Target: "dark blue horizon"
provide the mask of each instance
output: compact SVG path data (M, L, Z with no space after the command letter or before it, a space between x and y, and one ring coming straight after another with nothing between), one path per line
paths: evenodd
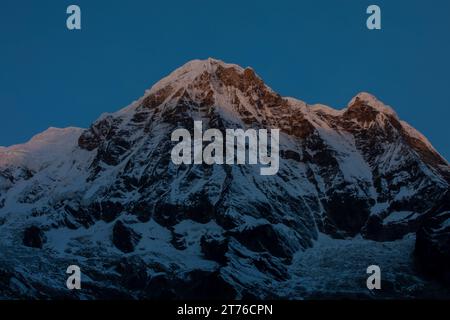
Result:
M6 146L24 142L49 127L87 127L103 113L116 111L142 96L146 89L178 67L191 60L211 57L246 67L251 66L269 86L282 95L294 97L311 104L320 103L341 109L359 92L368 91L393 108L399 116L424 134L446 159L450 159L450 141L448 132L450 75L450 1L436 0L431 4L423 0L374 1L358 0L345 1L328 0L306 1L208 1L198 0L165 2L85 0L67 1L15 1L5 0L0 3L0 146ZM382 31L369 31L366 27L366 8L374 2L382 8ZM66 27L66 7L71 4L80 5L82 12L82 31L69 31Z

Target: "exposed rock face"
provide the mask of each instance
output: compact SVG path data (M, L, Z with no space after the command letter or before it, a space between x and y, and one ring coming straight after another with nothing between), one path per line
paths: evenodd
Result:
M434 243L428 235L432 231L445 240L439 228L447 223L448 217L435 210L450 186L450 166L420 133L398 118L393 110L367 93L358 94L342 111L319 105L310 106L299 100L282 97L266 86L253 70L211 59L206 61L192 61L157 83L139 100L116 113L103 115L87 129L52 129L20 147L0 148L0 244L12 250L18 246L16 233L35 222L45 228L47 240L44 251L57 252L71 261L102 257L83 266L94 281L87 296L93 297L124 296L133 298L228 297L250 297L259 298L302 297L297 285L289 292L275 291L275 287L286 288L285 282L296 282L290 270L296 255L314 247L319 235L324 234L334 239L347 239L360 236L377 241L395 241L418 231L418 257L436 251L431 260L420 258L422 262L445 259L448 248L440 242ZM174 165L169 157L172 149L171 133L180 127L192 131L194 120L203 120L204 129L217 128L224 133L226 128L280 128L280 170L276 176L260 176L256 166L204 165ZM27 245L42 247L43 235L34 229L27 237ZM127 256L126 262L118 258L116 247ZM57 260L53 254L41 259ZM213 288L221 288L220 295Z
M31 227L26 228L23 233L23 245L33 248L37 248L41 249L43 246L45 241L45 237L44 233L39 227L35 226L31 226Z
M202 251L206 259L212 260L217 262L222 265L226 265L228 260L226 256L228 249L229 242L227 238L223 237L216 237L208 235L203 235L200 242L201 247Z
M297 234L294 232L290 235L280 228L285 228L285 226L274 225L267 223L263 224L230 233L242 244L254 252L266 252L273 256L280 258L285 258L289 260L293 257L291 256L302 247L302 239L296 238ZM310 243L304 243L303 247L307 247Z
M432 210L417 233L417 237L415 251L419 267L426 273L432 277L440 278L445 284L450 285L450 192L447 192L446 196L444 196L441 203Z
M129 253L134 251L135 247L141 238L141 236L135 232L130 228L124 225L123 221L117 221L114 225L113 230L112 241L115 246L120 250L125 253Z
M121 277L120 283L125 287L129 288L132 290L143 290L146 288L149 281L149 276L147 272L147 268L144 261L138 257L128 257L120 260L120 261L116 267L116 271L120 273Z

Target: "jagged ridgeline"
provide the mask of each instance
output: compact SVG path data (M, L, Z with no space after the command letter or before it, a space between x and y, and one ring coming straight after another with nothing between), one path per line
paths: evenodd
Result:
M285 98L274 92L250 69L210 59L188 63L157 83L140 99L116 113L103 115L88 129L49 129L25 144L0 149L0 298L48 298L63 297L86 298L271 298L372 297L365 285L366 269L369 264L379 264L383 271L383 289L375 297L422 297L428 294L448 295L450 242L449 197L450 167L423 135L401 120L392 109L367 93L357 94L345 109L337 110L321 105L310 105L292 98ZM280 129L280 167L276 175L263 177L257 167L249 165L175 165L171 160L171 132L183 127L192 132L194 121L202 121L204 129L215 128L224 132L229 128ZM65 286L67 265L78 264L85 276L82 292L69 292Z

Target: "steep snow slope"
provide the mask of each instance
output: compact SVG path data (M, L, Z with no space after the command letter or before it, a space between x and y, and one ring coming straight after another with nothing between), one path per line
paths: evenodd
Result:
M43 167L53 164L56 159L61 158L61 162L66 161L71 155L72 150L77 144L78 138L84 130L80 128L66 128L62 129L56 128L50 128L45 131L35 136L28 142L24 144L0 148L0 167L17 166L23 166L35 171L39 171L43 169Z

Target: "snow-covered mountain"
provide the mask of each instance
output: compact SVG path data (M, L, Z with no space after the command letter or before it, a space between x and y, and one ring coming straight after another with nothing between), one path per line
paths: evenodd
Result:
M449 195L450 167L424 136L399 118L393 110L368 93L360 93L341 111L322 105L310 105L295 99L282 97L271 89L250 69L209 59L191 61L154 85L142 98L116 113L103 115L86 130L75 128L59 129L51 128L24 144L0 149L0 298L53 298L57 297L92 298L251 298L388 297L449 296L450 270L449 258L450 228ZM256 166L204 165L174 165L170 157L172 131L182 127L193 131L193 120L202 120L205 128L280 128L280 170L276 176L261 176ZM374 293L366 289L366 267L377 263L383 271L384 290ZM74 292L66 289L66 267L79 264L83 273L83 290ZM427 273L437 277L429 279Z

